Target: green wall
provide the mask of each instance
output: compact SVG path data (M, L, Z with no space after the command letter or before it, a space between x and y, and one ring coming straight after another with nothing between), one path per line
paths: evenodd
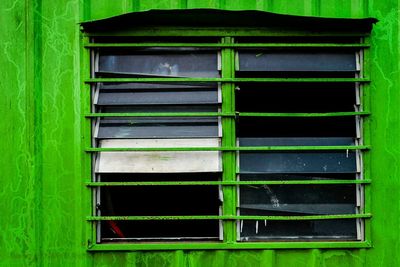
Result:
M308 266L375 266L395 267L400 265L400 124L399 21L400 15L399 0L240 0L236 1L220 0L24 0L2 0L0 4L0 89L0 112L3 116L0 123L0 154L2 158L0 168L0 266L237 266ZM287 14L332 17L375 17L381 21L374 27L372 36L371 97L372 124L373 134L371 139L372 183L372 236L373 248L348 250L330 249L234 251L201 251L93 253L86 252L85 230L88 205L82 197L85 187L81 173L81 164L83 153L81 147L80 58L79 21L97 19L139 10L157 9L187 8L254 9Z

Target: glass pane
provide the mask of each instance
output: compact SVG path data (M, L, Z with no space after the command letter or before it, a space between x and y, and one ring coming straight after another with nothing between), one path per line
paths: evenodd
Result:
M240 152L240 173L353 173L357 172L356 163L356 157L355 152L340 151L338 152Z
M300 72L315 71L322 71L326 72L339 71L356 71L356 62L355 53L351 51L349 52L342 52L312 51L307 50L301 51L279 51L263 50L255 51L243 50L239 52L239 71L296 71Z
M344 220L325 220L279 221L240 221L240 240L243 241L274 240L287 240L300 241L302 240L309 241L317 239L326 240L335 240L339 239L344 240L357 240L356 219L348 219Z
M353 173L357 172L356 161L356 153L353 151L286 151L280 152L240 152L239 161L240 173ZM353 138L302 138L239 138L239 145L242 146L344 146L353 144Z
M151 90L158 89L169 90L173 89L178 90L195 90L193 89L202 90L218 88L216 83L203 82L195 83L192 82L188 83L177 82L173 83L133 83L125 82L123 83L99 83L100 89L115 90L120 90L124 89L133 90L146 90L144 89Z
M104 85L100 87L98 105L167 105L202 104L218 104L218 92L217 85L205 85L159 84L136 84L130 83L128 84L118 84Z
M98 105L165 105L180 104L178 105L187 104L218 104L218 94L217 90L203 91L171 91L130 91L126 90L120 91L115 90L111 91L105 90L100 90Z
M141 152L137 151L132 151L120 152L101 152L97 154L96 173L176 173L197 173L218 172L222 171L221 154L219 151L145 151ZM108 139L99 141L99 147L104 148L142 148L187 147L216 147L220 146L220 142L219 138L208 139L204 138L198 139L192 139L186 138L184 139Z
M190 137L218 137L219 133L218 128L218 118L214 117L189 117L185 118L181 117L148 117L144 118L140 117L106 117L100 119L100 126L97 138L167 138Z
M261 215L265 216L280 215L296 216L307 215L351 214L356 213L356 189L355 185L242 185L240 188L240 215Z
M144 113L142 112L151 113L160 113L175 112L173 113L180 112L218 112L218 105L140 105L130 106L126 105L124 106L114 105L107 106L97 106L97 112L106 113L133 113L137 112ZM141 119L146 118L145 116Z
M136 49L116 51L109 51L105 50L100 52L99 69L97 76L108 75L128 75L132 77L158 76L177 77L218 77L219 73L217 66L217 51L200 51L193 49L184 49L174 48L171 52L171 49L160 49L144 48L142 49Z
M277 180L282 181L282 180L286 181L295 180L356 180L356 173L297 173L293 174L281 173L249 173L247 174L240 174L240 181L272 181Z
M221 173L211 173L204 172L200 173L107 173L99 175L100 178L99 181L104 182L158 182L163 181L167 182L176 181L216 181L220 180Z

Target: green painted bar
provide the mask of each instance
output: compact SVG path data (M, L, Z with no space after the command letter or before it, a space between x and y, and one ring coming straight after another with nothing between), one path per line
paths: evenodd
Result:
M91 187L114 186L160 186L158 185L167 186L173 186L180 185L184 186L191 185L221 185L225 186L248 185L304 185L327 184L370 184L372 180L281 180L273 181L199 181L201 182L193 181L183 182L179 181L173 182L89 182L85 184Z
M90 70L91 56L91 52L88 50L81 49L81 61L82 67L85 71L81 71L81 82L80 86L84 90L80 90L81 106L82 113L89 113L91 110L91 105L90 101L91 97L91 91L90 89L92 85L83 82L85 78L91 77ZM81 173L81 177L91 177L92 173L91 162L93 155L86 153L82 153L81 158L82 164ZM91 224L86 223L85 226L85 233L84 240L87 240L88 243L93 243L93 240L96 240L96 236L95 227ZM84 136L91 136L91 132L92 126L90 120L81 120L81 129ZM91 201L80 204L83 206L81 208L84 213L92 213L93 203ZM92 146L92 142L91 138L83 138L83 139L80 145L81 151L84 151L85 147ZM82 192L82 194L84 199L91 199L93 194L92 190L88 188ZM81 36L81 44L88 41L89 37L85 37Z
M223 169L222 180L225 182L236 181L236 152L232 151L225 151L222 153ZM224 117L222 120L222 146L236 146L236 131L235 118L229 117ZM222 189L223 199L221 199L222 203L222 214L230 216L236 215L236 188L228 187L223 187ZM222 93L222 112L235 113L235 87L233 83L223 83L221 87ZM222 69L221 74L223 79L227 78L230 79L234 78L234 70L233 65L234 51L229 48L223 48L221 52L221 67ZM227 243L235 242L236 238L236 222L232 221L223 221L223 239ZM222 43L227 44L235 43L232 37L222 37ZM232 201L225 201L230 199Z
M333 117L354 116L365 116L370 115L370 112L367 112L363 111L361 112L341 112L321 113L250 113L240 112L239 111L238 116L247 117Z
M370 115L370 112L364 112L342 112L320 113L245 113L247 112L217 113L204 112L190 113L185 112L177 113L173 112L161 113L156 112L152 113L151 112L145 113L90 113L84 116L88 118L107 117L206 117L216 117L220 116L225 117L233 117L237 116L248 117L332 117L355 116L363 116Z
M233 113L228 113L206 112L195 112L189 113L191 112L167 112L163 113L155 112L142 113L138 112L139 113L90 113L84 116L88 118L109 117L221 117L219 116L228 117L233 117L236 115Z
M205 243L195 244L190 243L180 244L175 243L167 244L108 244L94 245L87 249L90 251L96 252L105 251L133 251L142 250L146 251L151 250L178 250L182 249L197 250L234 250L247 249L254 250L277 249L309 249L313 248L322 249L331 248L329 249L338 248L344 249L349 248L367 248L371 247L371 243L367 241L361 242L353 241L341 242L337 241L327 242L298 242L271 242L264 246L260 243L254 243L248 242L244 243L222 244L209 244Z
M367 43L355 43L351 44L347 43L89 43L84 45L87 48L102 48L125 47L190 47L221 48L234 48L239 47L249 48L247 47L256 48L280 48L285 47L292 48L290 47L299 48L336 48L367 48L371 45Z
M215 82L238 83L265 83L288 82L295 83L299 82L306 83L312 83L316 82L320 83L324 82L329 83L327 82L337 83L354 82L367 83L371 80L367 78L93 78L85 80L85 82L90 83L117 83L121 82L154 83L176 83L207 82Z
M92 147L85 150L87 152L98 152L133 151L318 151L353 150L369 150L371 146L363 145L361 146L268 146L246 147L176 147L144 148L102 148Z
M372 214L340 214L338 215L324 215L302 216L239 216L231 215L209 216L88 216L86 219L89 221L103 221L118 220L122 221L127 220L185 220L268 220L285 221L308 220L328 220L345 219L364 218L368 218L372 217Z
M370 110L371 106L371 92L368 91L372 89L370 84L363 84L361 87L361 96L363 109ZM363 152L363 158L364 168L363 179L372 179L371 170L371 153ZM363 120L363 142L370 144L371 140L371 118L366 116ZM365 187L364 190L365 199L364 212L371 212L372 208L372 193L370 187ZM364 59L363 70L364 73L371 73L371 51L367 50L363 50L363 55ZM364 221L365 233L366 236L371 236L372 230L370 221ZM370 37L365 37L365 42L370 42Z

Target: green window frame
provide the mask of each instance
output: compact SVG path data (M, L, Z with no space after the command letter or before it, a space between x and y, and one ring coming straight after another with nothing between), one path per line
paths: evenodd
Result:
M371 246L370 235L370 221L371 215L369 199L371 178L369 168L369 97L369 36L363 33L343 34L339 32L313 33L305 31L276 31L266 28L225 28L157 28L156 34L161 40L165 37L183 37L190 39L216 37L220 41L191 43L179 42L101 42L102 38L109 40L118 39L121 35L127 38L145 38L154 35L154 29L138 27L135 31L120 33L83 33L82 38L82 55L81 59L83 87L82 94L82 109L85 117L82 123L85 158L83 172L87 189L85 193L87 201L86 210L91 215L87 217L88 251L127 250L219 249L257 249L280 248L363 248ZM168 151L221 151L223 171L221 181L159 182L101 182L93 179L93 154L104 152L122 152ZM161 147L135 148L119 147L108 148L92 146L92 122L101 118L114 117L150 117L195 117L204 116L221 118L222 134L221 147ZM219 83L222 94L221 110L217 112L137 113L96 113L92 108L92 92L95 85L101 83L129 83ZM93 52L102 49L138 48L165 47L210 48L216 49L220 52L221 77L213 78L170 78L166 77L138 78L112 78L96 77L90 71L93 64ZM97 216L94 207L96 191L103 187L160 186L172 186L191 185L195 186L216 185L222 188L223 195L222 214L210 216ZM275 215L271 216L251 215L238 215L239 204L238 189L241 185L265 185L269 186L296 185L353 185L361 192L358 196L359 208L356 214L340 214L300 216ZM246 83L257 84L282 84L287 83L298 84L311 83L333 84L352 83L358 90L359 107L351 112L325 112L321 113L299 112L241 112L235 109L235 91L238 86ZM239 153L254 152L264 152L314 152L355 151L360 158L361 169L355 179L285 180L238 180L238 163ZM239 146L237 142L236 130L237 120L241 118L319 118L348 117L357 118L362 131L360 141L350 145L289 145ZM249 49L288 49L346 51L356 51L361 64L360 72L354 77L236 77L238 66L238 50ZM223 237L221 241L209 242L120 243L102 243L96 242L98 235L96 224L103 221L144 220L217 220L223 223ZM277 240L247 241L239 240L238 235L241 221L277 221L340 220L357 220L361 225L361 237L356 240L339 240L331 241L323 240L281 241ZM235 42L236 39L252 37L273 41ZM343 40L336 42L330 41L334 39Z

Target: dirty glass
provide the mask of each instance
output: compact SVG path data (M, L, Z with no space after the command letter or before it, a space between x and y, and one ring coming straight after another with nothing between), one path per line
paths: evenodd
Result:
M218 77L219 73L217 66L217 51L187 48L143 48L139 49L123 49L118 51L112 50L104 50L100 52L99 61L99 68L96 75L100 77L112 75L116 75L132 77Z

